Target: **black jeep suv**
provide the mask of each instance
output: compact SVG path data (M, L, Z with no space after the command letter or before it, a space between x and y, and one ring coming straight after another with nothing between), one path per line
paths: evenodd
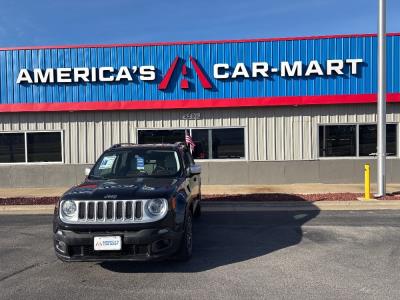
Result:
M192 252L192 218L201 215L201 191L200 166L196 165L186 146L182 143L172 144L148 145L118 144L105 151L91 170L87 170L87 177L83 183L67 191L58 202L55 209L53 226L54 238L54 246L57 257L64 261L147 260L171 257L183 260L190 259Z

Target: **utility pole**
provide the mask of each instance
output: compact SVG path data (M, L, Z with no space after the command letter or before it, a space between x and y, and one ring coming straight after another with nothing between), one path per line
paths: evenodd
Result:
M386 195L386 0L379 0L378 33L378 88L377 111L377 179L378 191L376 195L378 197L382 197Z

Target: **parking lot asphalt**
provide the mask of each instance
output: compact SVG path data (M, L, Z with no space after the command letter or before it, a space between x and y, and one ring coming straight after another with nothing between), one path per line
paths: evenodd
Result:
M202 217L194 223L194 255L191 261L182 264L172 261L144 263L124 262L82 263L61 263L54 255L52 246L51 215L0 215L0 299L118 299L122 298L155 299L329 299L400 299L400 210L380 211L272 211L242 210L232 211L215 210L205 208Z

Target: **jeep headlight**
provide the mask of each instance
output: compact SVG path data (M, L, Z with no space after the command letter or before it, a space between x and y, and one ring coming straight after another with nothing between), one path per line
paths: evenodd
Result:
M150 216L158 216L162 215L166 212L168 205L167 201L168 200L159 198L160 199L152 199L147 201L146 205L146 209Z
M63 215L70 218L74 216L75 215L77 211L77 207L74 201L68 200L66 201L64 201L62 205L62 211Z

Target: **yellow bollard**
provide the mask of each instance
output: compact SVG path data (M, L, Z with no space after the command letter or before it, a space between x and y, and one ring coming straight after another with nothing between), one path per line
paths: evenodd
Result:
M365 164L364 167L364 199L367 200L373 200L371 199L370 182L370 166L369 164Z

